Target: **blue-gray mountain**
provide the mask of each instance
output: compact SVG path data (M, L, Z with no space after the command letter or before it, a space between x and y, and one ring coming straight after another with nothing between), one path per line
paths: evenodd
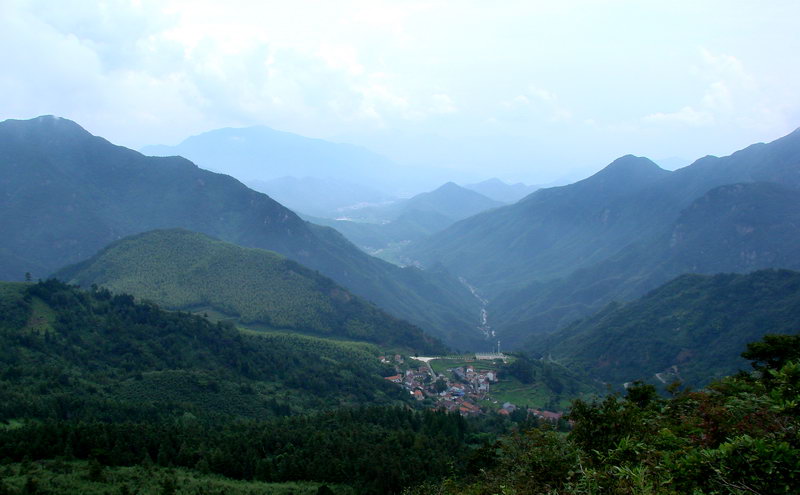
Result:
M328 178L305 177L301 178L288 176L266 181L256 180L245 182L249 187L255 190L266 194L297 213L326 218L336 218L344 215L347 211L356 207L379 204L395 200L394 197L369 187L347 181Z
M527 185L522 183L508 184L497 178L493 178L477 183L464 185L464 187L482 194L492 199L506 203L513 203L538 190L542 186L534 185Z
M800 130L768 144L756 144L725 158L706 157L682 169L670 173L646 158L624 156L593 176L569 186L541 189L515 204L473 216L407 248L404 254L427 265L442 265L456 275L464 277L490 299L489 313L497 333L509 347L521 344L531 334L550 331L597 310L613 299L632 299L682 273L741 272L770 267L800 268L800 225L797 221L800 180Z
M399 178L400 171L395 163L383 156L358 146L310 138L261 126L240 128L226 128L209 131L186 139L176 146L154 145L141 148L144 154L158 156L182 156L207 169L231 175L242 181L267 181L288 176L299 177L328 178L372 185L381 184L390 186L393 179Z
M253 191L231 177L206 171L181 157L148 157L89 134L76 123L55 117L42 117L26 121L10 120L0 123L0 172L0 230L5 234L0 242L0 279L20 280L26 272L42 278L61 267L86 259L108 244L125 236L154 229L180 227L244 246L273 250L320 272L396 316L404 318L460 347L479 335L475 328L479 310L473 295L456 280L446 274L399 268L364 254L334 230L310 224L264 194Z
M391 247L405 243L420 240L449 226L458 221L487 210L501 206L504 204L488 198L476 192L449 182L432 191L419 194L408 199L396 201L388 205L367 207L349 210L339 215L351 220L308 217L310 221L335 228L352 242L368 252L380 256L388 252L391 256Z

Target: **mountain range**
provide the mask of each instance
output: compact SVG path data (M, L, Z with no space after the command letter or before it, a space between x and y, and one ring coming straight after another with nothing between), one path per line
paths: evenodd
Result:
M464 187L479 193L494 200L506 203L513 203L532 193L541 188L539 185L528 185L521 183L508 184L497 178L493 178L477 183L464 185Z
M723 158L706 157L672 173L643 157L624 156L589 178L570 185L539 190L515 204L475 215L404 249L403 255L426 266L442 266L473 284L490 302L488 310L494 328L510 347L519 345L532 334L550 331L597 310L613 299L632 299L684 272L747 271L771 267L796 268L800 261L796 200L800 183L800 130L768 144L757 144Z
M9 120L0 123L0 201L4 214L0 220L0 230L11 233L0 242L0 280L21 280L26 272L40 279L67 265L87 259L106 246L126 236L150 230L179 227L247 247L270 249L319 272L398 317L404 318L460 348L481 339L478 327L480 304L463 284L443 271L423 271L412 268L400 268L365 254L332 229L310 224L264 194L253 191L231 177L203 170L182 157L149 157L92 135L75 123L58 117L47 116L25 121Z
M395 261L392 248L425 238L451 225L457 221L487 210L501 206L504 204L488 198L476 192L449 182L432 191L419 194L407 199L395 201L384 205L369 205L359 208L351 208L338 214L343 218L329 219L314 217L305 217L310 221L335 228L352 242L371 254Z
M143 147L140 152L154 156L182 156L196 163L203 168L231 175L243 181L259 180L264 181L290 176L297 177L333 178L362 177L376 178L396 167L389 159L358 146L331 142L276 130L263 126L215 129L186 139L176 146L154 145Z
M328 178L305 177L301 178L288 176L265 181L261 180L253 180L245 183L250 188L268 195L283 205L299 214L304 214L324 218L337 218L343 216L347 210L393 202L396 198L373 188L347 181Z

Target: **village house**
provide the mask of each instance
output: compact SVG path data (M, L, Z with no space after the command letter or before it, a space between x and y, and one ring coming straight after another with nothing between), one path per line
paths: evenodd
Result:
M398 375L400 374L396 375L390 376L389 377L385 377L386 380L399 384L402 383L402 375Z

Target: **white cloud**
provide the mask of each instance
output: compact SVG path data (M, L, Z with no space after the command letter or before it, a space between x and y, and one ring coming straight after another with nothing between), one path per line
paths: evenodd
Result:
M673 122L696 126L712 124L715 121L713 115L706 111L699 111L690 106L686 106L676 112L668 113L655 113L644 117L643 120L646 122L658 123L663 122Z
M527 121L534 121L539 119L543 115L548 122L567 122L571 120L573 116L573 112L561 104L557 95L553 92L537 86L530 85L524 93L520 94L509 100L501 101L499 105L504 111L503 118L508 120Z
M437 114L445 114L454 113L458 110L457 107L450 96L446 94L434 94L431 98L430 112Z
M715 54L704 48L699 51L702 63L692 71L698 81L704 84L703 94L695 104L686 105L674 112L655 112L642 118L646 123L677 123L693 126L726 125L753 126L757 121L772 117L762 111L766 106L767 95L760 91L756 78L747 71L744 65L737 57L726 54ZM761 122L765 125L773 125L775 122Z

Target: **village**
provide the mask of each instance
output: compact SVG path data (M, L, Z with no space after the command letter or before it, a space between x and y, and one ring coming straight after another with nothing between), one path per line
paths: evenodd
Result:
M508 358L502 354L486 354L439 358L420 357L404 358L400 355L379 357L382 363L394 365L397 374L384 378L401 386L418 401L429 400L432 409L443 409L449 412L457 412L464 416L475 416L489 413L493 411L504 416L509 416L520 410L519 406L510 402L499 403L491 394L491 388L500 382L498 367L489 364L503 362ZM529 408L526 414L555 423L561 419L562 413L539 409ZM434 370L433 361L445 363L446 368L438 373Z

